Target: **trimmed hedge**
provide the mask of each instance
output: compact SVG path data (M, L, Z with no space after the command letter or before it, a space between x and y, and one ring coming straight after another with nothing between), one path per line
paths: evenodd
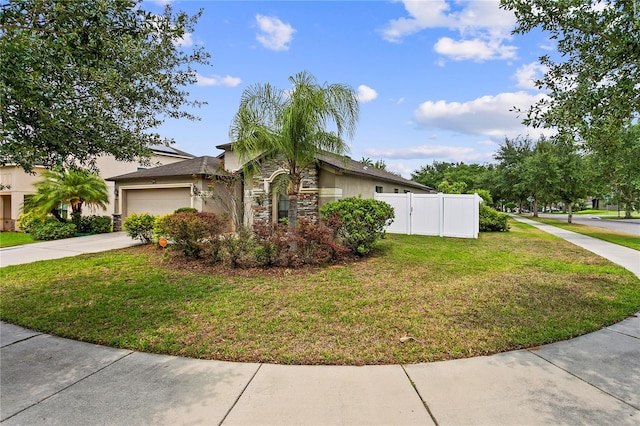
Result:
M86 233L95 234L108 233L112 231L112 225L110 216L102 216L93 215L89 216L84 216L80 217L79 222L79 227L77 223L77 233Z
M127 217L123 224L123 229L126 231L127 235L134 239L138 239L147 244L151 243L153 238L153 231L156 218L152 215L146 213L140 214L133 213Z
M392 223L395 216L394 210L388 203L379 200L358 198L352 197L329 203L322 207L320 212L325 221L339 219L340 225L336 235L341 239L343 244L356 254L363 255L369 253L378 239L384 238L385 233L384 227Z
M508 219L508 215L504 213L501 213L494 209L483 204L480 206L479 227L480 232L501 232L509 230Z
M76 230L76 225L70 222L61 222L52 217L47 219L41 224L32 224L29 234L36 240L54 240L74 237Z

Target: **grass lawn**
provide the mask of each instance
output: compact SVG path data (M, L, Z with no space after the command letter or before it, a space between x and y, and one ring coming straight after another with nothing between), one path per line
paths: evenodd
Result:
M561 228L592 237L610 242L640 251L640 237L631 234L614 231L575 223L569 224L564 221L553 219L529 217L529 219Z
M602 328L640 310L640 280L630 272L588 252L530 226L512 221L512 232L483 234L477 240L391 235L381 243L376 256L355 263L310 270L231 271L213 266L207 273L200 264L173 264L159 248L147 246L18 266L0 267L0 319L64 337L135 350L210 359L292 364L386 364L422 362L468 357L538 345L568 338Z
M8 247L36 242L31 236L30 234L15 232L0 232L0 248Z

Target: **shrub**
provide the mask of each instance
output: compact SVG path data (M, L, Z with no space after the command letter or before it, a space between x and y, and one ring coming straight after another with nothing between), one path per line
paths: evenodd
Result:
M85 233L98 234L111 232L111 216L100 216L92 215L90 216L83 216L79 218L79 223L76 223L78 233Z
M148 244L152 242L153 234L153 229L155 221L155 216L146 213L140 214L132 213L127 218L123 224L123 228L131 238L141 240L144 244Z
M486 205L489 206L493 205L493 199L491 195L490 191L483 189L476 189L469 192L470 194L476 193L480 196Z
M108 233L112 231L112 218L109 216L89 216L91 221L90 230L91 233L94 234Z
M256 262L261 266L287 266L290 262L290 236L287 224L279 224L260 221L254 224L254 232L255 252Z
M298 219L296 232L298 259L305 264L313 264L313 265L330 263L340 259L350 250L337 242L335 231L323 223L315 224L305 218Z
M222 237L222 241L226 254L228 260L231 266L235 268L237 267L252 266L254 262L252 257L252 253L254 249L254 243L252 239L251 230L248 228L243 226L238 229L237 234L227 234Z
M32 213L33 212L25 213L19 215L17 221L17 225L20 230L26 233L31 233L33 227L44 224L45 219Z
M153 231L153 241L158 242L160 238L168 236L166 229L169 218L173 214L167 214L156 217L154 222Z
M501 213L494 209L483 204L480 205L479 224L479 230L482 232L496 232L507 231L509 230L508 219L509 216L507 214Z
M205 251L218 257L220 245L221 247L220 236L226 224L224 219L214 213L198 212L194 213L190 212L183 212L174 214L167 217L162 224L167 235L171 240L174 248L183 252L186 257L200 258L205 245L207 246Z
M197 213L198 211L198 209L190 207L182 207L175 210L174 213Z
M73 237L76 232L76 225L69 222L61 222L54 218L48 218L41 224L32 225L30 233L33 238L37 240L55 240Z
M337 233L343 244L356 254L365 255L370 251L377 240L384 237L384 227L392 223L394 216L394 209L385 202L371 199L348 198L326 204L320 211L324 220L335 220L335 216L340 220L341 224Z

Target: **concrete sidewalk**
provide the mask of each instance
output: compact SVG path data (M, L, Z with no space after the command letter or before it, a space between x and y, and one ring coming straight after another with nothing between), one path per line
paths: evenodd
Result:
M103 424L126 425L170 424L232 425L376 425L549 424L640 425L640 318L635 316L606 329L564 342L491 356L424 364L351 367L347 366L294 366L224 362L181 358L120 350L49 336L4 323L0 324L0 419L3 425L83 425Z
M526 223L546 232L564 239L576 245L594 253L624 267L632 272L640 278L640 252L636 250L580 234L553 226L535 221L516 215L512 215L512 218L521 222Z
M483 357L423 364L351 367L341 366L292 366L211 361L141 353L99 346L51 336L0 322L0 421L3 425L182 424L230 425L421 424L455 425L466 424L551 424L640 425L640 315L636 314L620 323L581 337L540 347ZM93 240L65 241L56 249L55 242L34 244L0 251L2 266L11 250L22 250L15 263L74 255L81 252L105 250L136 242L103 237ZM546 225L532 224L593 251L638 273L636 261L638 252L614 249L606 243Z
M57 259L66 257L75 256L85 253L92 253L105 251L139 245L140 241L134 240L127 236L125 232L110 233L71 238L58 240L41 242L10 247L0 249L0 267L28 263L41 260Z

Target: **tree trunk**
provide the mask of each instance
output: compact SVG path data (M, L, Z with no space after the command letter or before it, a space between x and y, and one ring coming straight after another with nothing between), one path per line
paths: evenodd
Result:
M288 199L289 197L288 216L288 221L289 229L293 231L296 228L298 215L298 194L289 194Z
M539 217L538 212L538 201L536 197L533 202L533 217Z
M297 253L297 241L295 237L297 223L298 209L298 193L293 194L289 193L288 219L288 223L290 238L290 249L292 253Z
M572 211L572 204L571 202L567 203L565 201L565 206L567 206L568 217L568 221L567 223L571 224L572 222L572 216L573 212Z

